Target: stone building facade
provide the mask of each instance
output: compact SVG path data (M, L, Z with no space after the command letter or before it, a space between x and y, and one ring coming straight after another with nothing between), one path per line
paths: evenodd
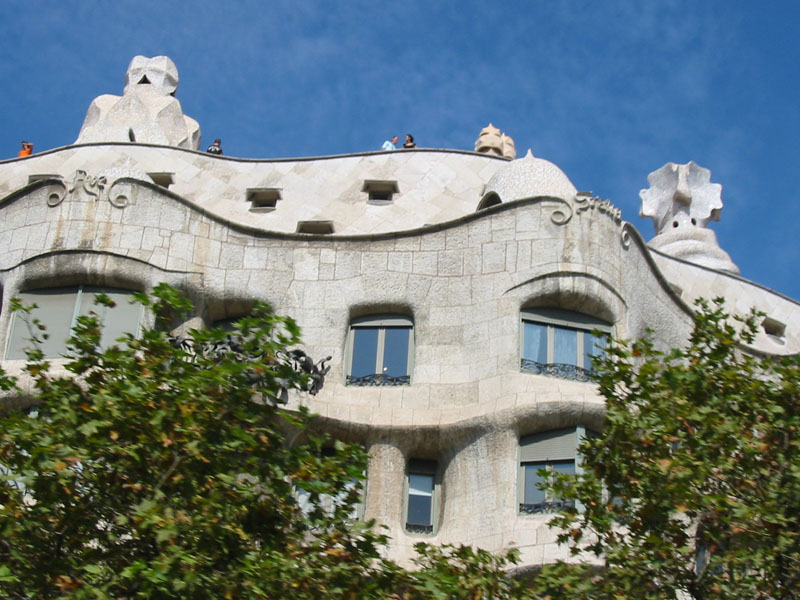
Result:
M649 328L660 345L678 345L688 337L694 298L723 296L732 310L745 313L752 305L767 314L754 348L768 354L800 352L800 304L742 278L705 224L720 216L720 189L698 165L668 165L651 175L651 187L643 192L643 214L655 218L657 236L648 244L609 202L577 191L559 167L529 154L513 161L501 151L514 146L508 137L495 152L421 149L301 159L255 160L200 153L199 134L172 101L178 77L171 62L147 63L144 58L128 76L123 98L103 96L94 103L76 144L0 163L0 345L5 370L21 373L24 332L9 309L12 296L36 300L53 331L65 330L98 288L121 295L148 290L163 280L185 291L197 305L197 314L182 327L202 327L245 314L255 298L298 320L309 355L333 357L324 388L317 396L292 398L320 416L319 425L339 437L364 444L370 455L362 514L389 527L392 557L407 560L416 541L471 543L493 551L518 546L525 564L534 565L566 555L545 523L556 499L544 497L535 485L538 469L575 470L577 439L602 426L603 404L585 375L601 342L590 333L595 327L622 338L642 337ZM115 331L137 329L148 316L129 311L109 318ZM128 100L138 86L152 86L167 80L166 96L149 88ZM59 340L48 350L57 357Z

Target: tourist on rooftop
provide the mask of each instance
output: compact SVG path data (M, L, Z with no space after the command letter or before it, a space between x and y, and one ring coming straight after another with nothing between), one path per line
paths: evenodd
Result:
M399 140L398 136L394 136L389 140L385 141L382 146L382 150L387 151L392 150L396 150L396 145Z
M217 155L222 155L223 153L221 146L221 140L217 137L212 144L208 146L206 152Z
M33 151L33 143L24 140L21 142L22 148L18 154L19 157L23 157L30 156Z
M405 136L405 143L403 144L403 148L406 149L416 148L416 144L413 137L409 132Z

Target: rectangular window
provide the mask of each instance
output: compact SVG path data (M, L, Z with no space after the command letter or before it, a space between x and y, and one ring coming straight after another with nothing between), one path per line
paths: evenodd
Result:
M520 455L518 488L519 504L519 512L525 514L547 513L568 506L569 502L541 488L555 473L573 475L580 470L579 457L576 450L583 437L595 434L581 425L557 430L546 431L524 436L520 440L519 457Z
M267 212L275 210L282 197L282 190L279 188L250 188L246 190L246 200L251 203L250 212Z
M551 492L547 492L541 487L552 473L575 475L575 460L562 460L562 461L540 462L527 463L523 465L524 492L519 512L533 514L543 512L548 512L559 509L568 505L567 501L562 500Z
M353 321L348 338L348 349L346 353L348 357L346 382L350 385L379 386L406 385L410 383L410 369L413 346L413 327L409 318L401 316L386 315L386 316L364 318Z
M596 367L594 363L594 358L602 358L605 353L607 338L603 336L597 336L586 332L584 340L589 342L584 344L584 347L586 351L585 362L586 368L591 371L595 371Z
M524 342L523 357L540 363L547 363L547 326L542 324L528 321L524 321Z
M553 327L554 341L553 362L578 366L578 350L579 332L575 330L561 327Z
M390 180L365 180L362 190L368 194L368 204L381 205L391 204L394 194L398 192L398 186L396 181Z
M333 221L325 220L320 220L318 221L298 221L296 229L296 233L317 234L334 234L334 226Z
M521 336L521 368L526 371L586 381L594 368L594 359L603 355L606 342L606 337L592 334L595 329L611 334L611 326L599 320L580 313L552 308L522 310L521 316L522 320Z
M378 366L376 366L376 357L378 353L378 340L381 329L374 327L362 327L353 329L353 351L351 373L352 378L360 378L372 375L380 371Z
M18 294L23 305L37 304L37 308L27 317L38 319L45 328L47 339L42 341L41 348L46 358L58 358L67 352L67 342L78 316L95 312L103 324L100 346L104 348L111 346L126 333L138 334L142 309L141 305L137 303L131 304L132 292L121 289L80 286L76 288L65 288L32 290ZM18 312L13 315L5 359L14 360L26 358L25 349L31 346L31 332L24 314ZM96 296L104 292L115 304L114 308L94 304ZM40 338L42 332L35 332Z
M434 461L413 459L408 462L407 475L406 520L405 527L407 532L414 533L431 534L434 530L434 517L436 509L436 487L437 463Z
M384 339L383 358L381 368L381 373L385 376L396 378L399 377L404 377L408 375L408 357L410 333L410 327L389 327L384 330Z

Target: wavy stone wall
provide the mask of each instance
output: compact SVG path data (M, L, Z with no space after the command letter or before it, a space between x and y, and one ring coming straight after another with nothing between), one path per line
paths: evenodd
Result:
M402 524L405 465L409 457L437 460L441 476L441 494L433 541L473 543L494 551L510 545L521 547L526 564L538 564L564 554L546 525L547 515L518 515L517 482L519 437L530 433L580 424L599 429L604 409L591 384L520 372L520 309L538 306L553 306L587 313L611 323L616 337L641 337L649 327L661 345L681 344L691 328L690 310L662 273L636 230L606 201L579 194L569 198L533 197L507 201L474 213L482 192L482 185L504 162L484 157L456 154L405 160L408 167L427 165L428 177L449 163L476 169L461 195L453 179L444 197L458 198L453 218L435 224L366 235L308 235L269 230L255 219L250 224L234 209L226 219L222 205L214 195L217 189L237 188L263 164L232 169L228 187L217 188L218 174L204 156L182 150L107 146L109 164L101 169L96 147L69 148L34 160L0 163L0 182L7 194L0 202L0 282L3 294L0 341L5 348L10 298L23 289L85 283L146 290L163 280L186 290L198 305L198 314L185 325L195 327L245 312L251 299L268 300L278 312L293 316L302 327L306 348L313 357L333 356L324 390L315 398L293 398L320 415L319 426L365 445L371 451L364 513L389 527L392 556L406 560L419 536L408 534ZM345 385L344 360L348 325L354 317L397 311L413 318L415 350L410 386L354 387ZM196 162L196 177L186 164L169 190L146 180L149 169L174 170L187 157ZM337 159L360 182L373 155ZM307 179L324 181L330 161L304 161ZM702 277L695 273L685 294L688 301L702 291ZM673 261L667 266L672 282L691 272ZM786 349L797 351L796 338L787 336ZM425 206L424 189L414 205ZM395 229L416 221L397 221ZM772 293L777 303L792 303ZM11 371L20 367L5 360ZM91 155L93 166L81 161Z

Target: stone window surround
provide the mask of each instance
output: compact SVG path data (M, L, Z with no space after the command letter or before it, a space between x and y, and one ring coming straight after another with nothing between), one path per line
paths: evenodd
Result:
M351 319L346 339L344 372L346 384L356 385L389 386L411 384L414 359L414 323L411 317L401 314L374 314ZM374 379L369 382L359 383L350 382L350 378L352 373L355 331L360 328L378 328L377 352L375 358L375 368ZM385 333L387 329L409 329L408 350L405 376L392 378L391 380L383 379L382 369L386 339Z

